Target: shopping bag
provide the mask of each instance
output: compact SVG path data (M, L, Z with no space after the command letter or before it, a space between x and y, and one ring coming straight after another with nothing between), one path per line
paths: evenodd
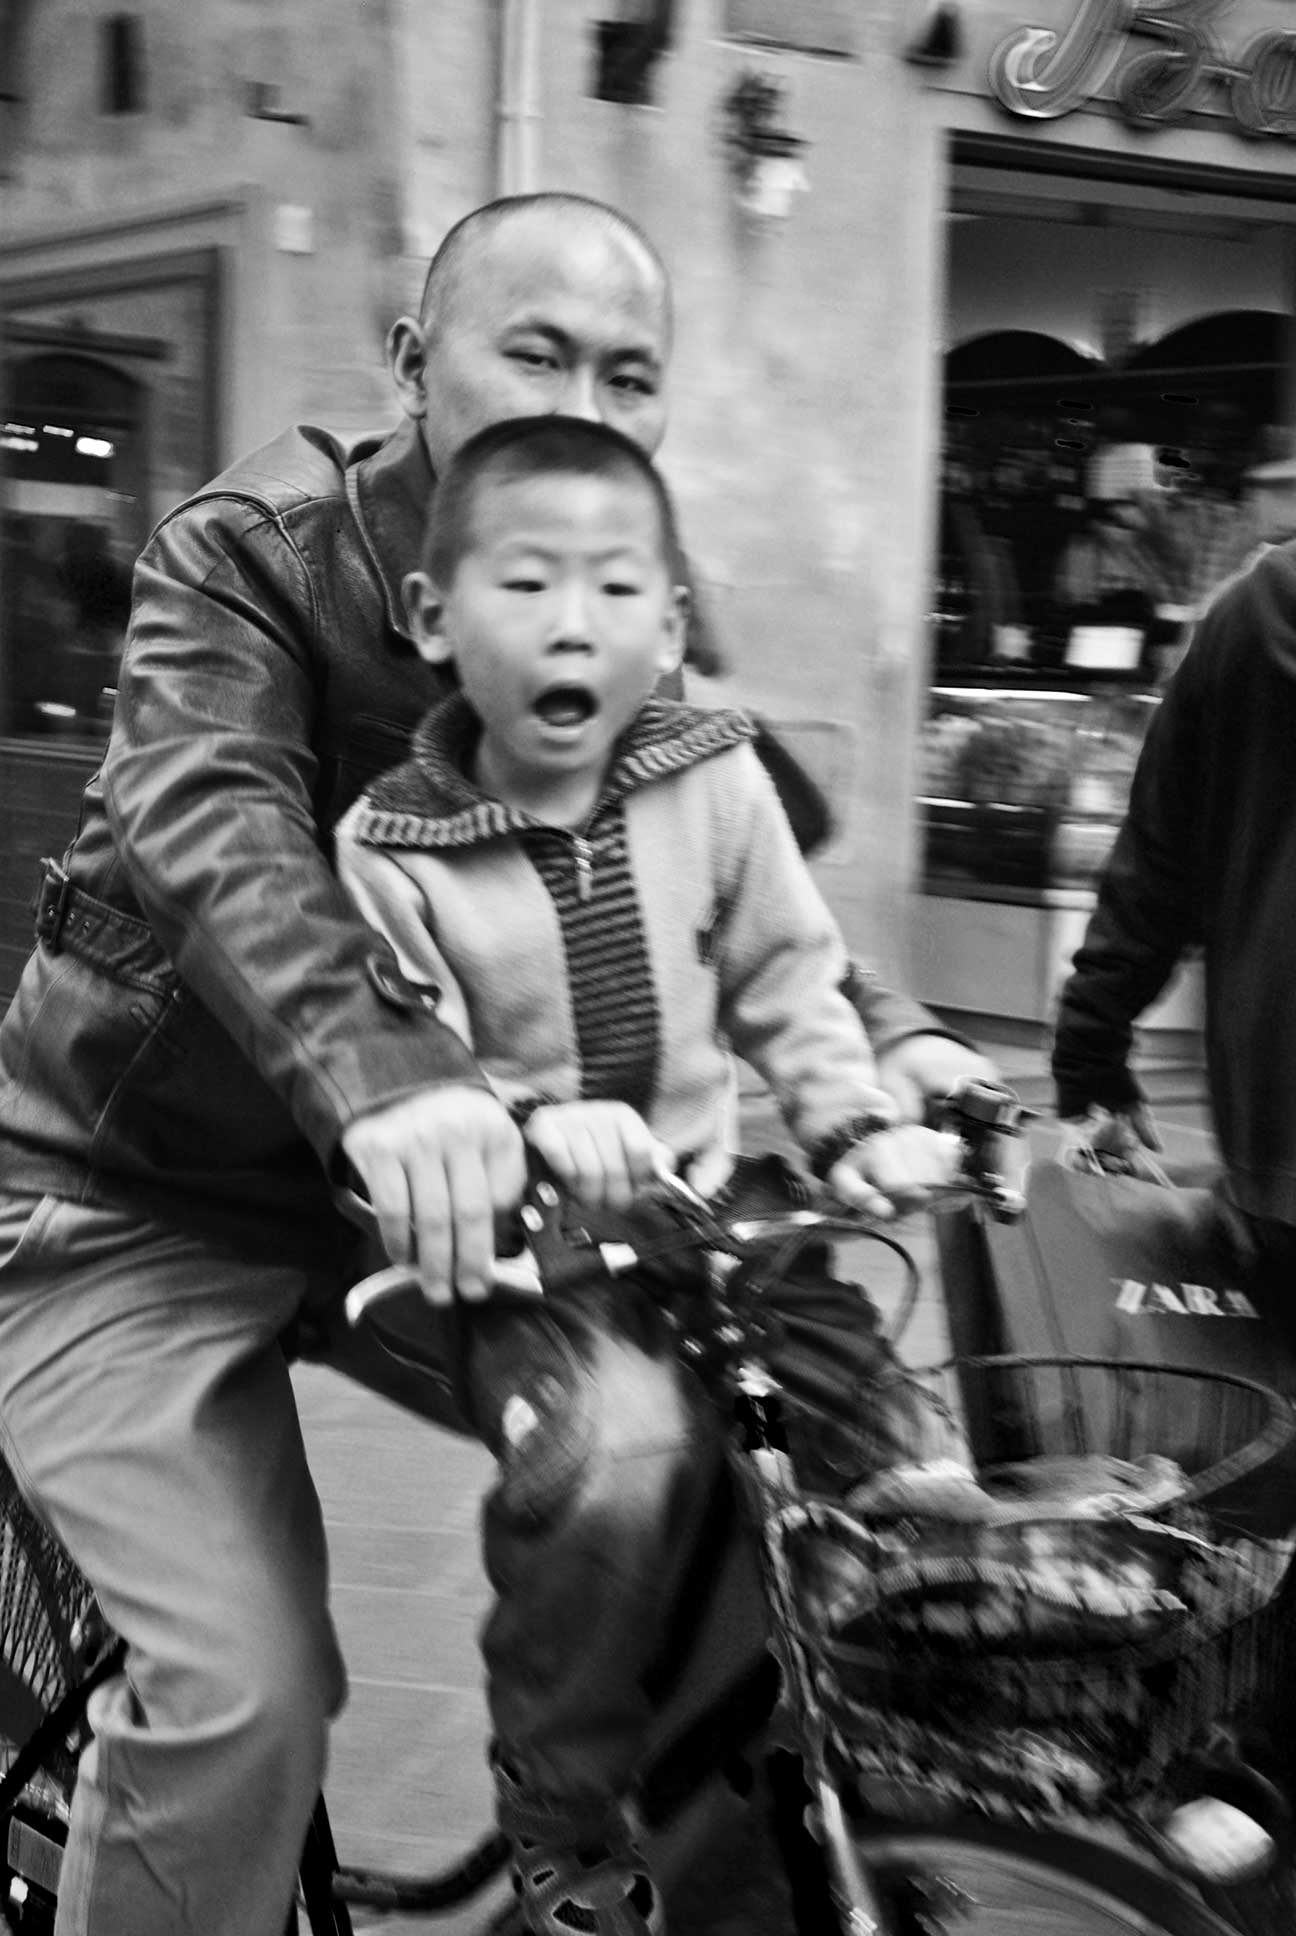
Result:
M1050 1161L1032 1167L1025 1216L1014 1226L964 1218L958 1230L941 1233L941 1256L954 1350L960 1355L999 1352L1091 1357L1227 1374L1296 1398L1296 1335L1271 1322L1220 1197L1210 1187L1180 1187L1135 1176L1087 1173ZM1210 1502L1240 1532L1274 1538L1296 1526L1296 1453L1286 1450ZM1167 1421L1162 1453L1194 1471L1209 1461L1210 1441L1221 1436L1221 1408L1246 1396L1203 1379L1200 1402ZM976 1389L978 1411L968 1422L976 1457L982 1460L1027 1455L1009 1405L996 1405L982 1382Z

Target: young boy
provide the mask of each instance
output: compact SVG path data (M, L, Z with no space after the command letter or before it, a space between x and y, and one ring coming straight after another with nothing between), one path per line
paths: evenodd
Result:
M406 609L421 654L455 669L459 691L424 717L407 763L378 780L339 827L338 868L363 912L390 943L402 972L462 1035L531 1143L590 1212L623 1209L665 1159L709 1189L725 1179L732 1108L731 1047L763 1074L810 1163L844 1202L871 1210L949 1178L951 1140L897 1121L857 1015L839 991L847 956L754 751L747 717L657 700L653 689L680 662L685 596L673 581L678 543L670 497L649 458L617 433L596 422L544 416L496 425L469 441L438 484L422 566L405 580ZM513 1843L518 1885L534 1936L634 1936L661 1929L660 1905L617 1806L636 1765L648 1712L642 1684L696 1529L701 1481L722 1456L704 1409L650 1300L612 1283L559 1309L476 1306L475 1410L501 1469L485 1518L485 1559L498 1599L485 1633L501 1822Z

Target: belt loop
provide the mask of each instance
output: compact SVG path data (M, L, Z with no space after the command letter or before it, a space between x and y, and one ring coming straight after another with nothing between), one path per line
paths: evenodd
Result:
M50 857L43 857L41 864L44 871L42 884L37 897L36 920L36 935L52 950L57 951L67 914L68 901L72 888L69 874L60 862Z

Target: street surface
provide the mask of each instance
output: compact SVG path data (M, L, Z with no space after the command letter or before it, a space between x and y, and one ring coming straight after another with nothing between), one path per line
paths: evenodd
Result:
M432 1430L319 1367L298 1367L295 1376L310 1456L324 1507L332 1556L334 1612L351 1675L349 1702L334 1728L328 1799L343 1859L398 1870L427 1871L459 1856L491 1823L491 1794L485 1763L487 1724L475 1638L487 1598L477 1550L477 1505L489 1479L490 1460L477 1445ZM1196 1074L1169 1071L1152 1090L1172 1161L1205 1161L1210 1153ZM924 1270L924 1292L904 1345L911 1362L935 1362L945 1354L945 1331L933 1270L933 1245L924 1223L915 1222L906 1233ZM357 1928L381 1927L397 1936L419 1929L463 1936L480 1929L485 1915L481 1902L433 1921L357 1916ZM1037 1901L1005 1907L994 1922L995 1936L1065 1936L1068 1928ZM868 1264L845 1274L867 1276L870 1289L885 1310L900 1292L900 1273L886 1253L871 1251ZM1003 1051L1003 1065L1030 1101L1046 1102L1038 1054ZM748 1148L769 1147L776 1128L766 1102L749 1096L743 1114ZM779 1924L754 1910L724 1936L774 1936ZM1031 1130L1033 1154L1049 1153L1057 1127L1043 1115ZM727 1858L738 1877L750 1869L741 1824Z

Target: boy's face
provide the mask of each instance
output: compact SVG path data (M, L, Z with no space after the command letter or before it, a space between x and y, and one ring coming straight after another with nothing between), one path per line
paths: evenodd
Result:
M648 485L633 478L560 475L480 482L472 508L472 543L441 596L421 574L407 582L407 596L420 648L426 658L453 660L461 688L484 725L479 772L490 788L519 805L542 799L546 787L602 778L615 742L664 673L680 664L685 596L671 583L657 503Z

